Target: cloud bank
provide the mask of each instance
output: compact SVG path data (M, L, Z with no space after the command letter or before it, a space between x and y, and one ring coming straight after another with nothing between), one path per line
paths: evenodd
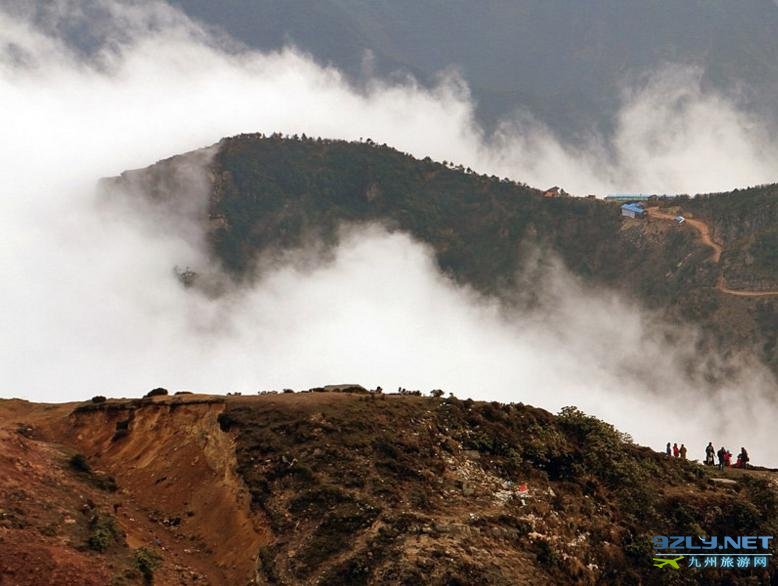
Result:
M197 226L187 218L172 220L155 208L130 208L97 198L95 180L243 132L281 132L350 139L369 137L420 157L429 156L544 187L557 183L578 194L617 191L696 192L774 181L778 151L754 120L720 97L702 94L694 69L671 66L634 91L627 89L613 141L593 138L584 150L564 146L530 119L506 121L494 136L485 136L475 123L468 88L452 73L430 91L409 80L390 83L376 79L360 89L350 86L336 70L321 67L292 49L270 54L248 53L209 33L163 3L59 2L38 12L19 2L0 11L1 186L4 210L0 217L0 308L0 395L52 401L82 399L97 394L136 395L154 386L221 392L353 382L384 387L443 388L461 396L533 403L553 410L571 403L610 420L642 442L660 447L670 439L701 450L708 441L755 445L754 460L778 461L769 432L777 410L765 396L772 382L758 367L707 396L701 377L684 371L695 332L685 332L670 346L657 319L607 292L586 290L558 267L545 274L546 304L532 313L508 314L494 302L447 282L436 270L429 251L403 234L390 234L375 226L352 227L330 264L302 269L294 260L268 268L258 285L213 299L182 287L171 268L207 264ZM80 22L98 22L88 51L74 49L60 37ZM196 212L202 186L195 168L181 197L190 197Z

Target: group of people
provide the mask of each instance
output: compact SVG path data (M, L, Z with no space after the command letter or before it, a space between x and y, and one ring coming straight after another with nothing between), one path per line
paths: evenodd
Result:
M706 448L706 456L705 465L715 465L714 453L718 460L718 467L722 470L726 467L732 466L731 461L732 453L723 446L716 452L712 442L710 442ZM747 468L750 460L748 453L744 447L741 447L741 451L738 455L734 467L739 468Z
M676 443L673 444L671 450L671 445L669 441L666 446L666 452L667 456L673 456L671 457L686 459L687 449L683 443L681 444L680 449Z
M716 456L718 459L718 467L722 470L726 467L732 466L731 461L732 453L723 446L717 451L715 449L711 441L705 449L706 456L705 461L705 465L716 465ZM687 447L682 443L679 449L677 442L671 445L669 441L666 446L666 453L668 457L672 457L686 459L687 453ZM739 468L747 468L750 460L748 453L744 447L741 447L741 451L738 455L734 467Z

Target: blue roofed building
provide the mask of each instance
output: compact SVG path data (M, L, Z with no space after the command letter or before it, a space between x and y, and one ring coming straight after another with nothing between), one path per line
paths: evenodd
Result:
M646 215L646 211L641 203L627 203L621 206L622 216L633 218L644 218Z

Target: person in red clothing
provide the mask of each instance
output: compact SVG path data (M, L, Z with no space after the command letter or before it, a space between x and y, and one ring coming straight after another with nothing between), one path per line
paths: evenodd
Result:
M673 456L676 458L678 458L680 454L680 451L678 446L677 443L674 443L673 446Z
M731 465L731 461L732 453L728 450L726 450L724 456L724 463L725 467L730 467Z

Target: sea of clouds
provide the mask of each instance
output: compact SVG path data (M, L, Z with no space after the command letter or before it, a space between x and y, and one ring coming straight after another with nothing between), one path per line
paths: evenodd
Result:
M420 157L429 156L544 187L558 184L577 194L617 191L705 192L776 181L778 149L756 119L721 97L701 91L697 70L684 64L669 65L638 90L626 89L614 136L607 142L595 135L584 149L566 146L530 118L506 121L488 137L478 126L467 86L450 70L432 90L410 80L373 80L357 87L335 71L292 49L265 54L248 51L160 2L0 2L0 191L3 195L0 233L0 396L45 401L81 400L96 394L133 397L155 386L217 393L352 382L374 387L442 388L463 397L531 403L554 410L571 403L610 421L639 441L661 449L667 441L685 442L699 458L708 442L750 446L756 462L778 463L778 450L771 432L777 411L775 382L762 366L744 363L727 385L708 389L701 372L688 372L697 333L665 324L660 318L611 292L586 288L550 258L540 280L530 284L543 291L543 305L529 312L511 311L441 276L429 249L405 235L374 226L347 226L333 261L312 267L294 260L268 265L252 288L231 289L214 298L183 287L172 271L175 265L219 272L208 259L200 228L192 217L171 218L145 205L110 204L95 188L96 180L244 132L276 132L349 139L368 137ZM189 193L195 214L207 194L199 169L192 169ZM91 46L75 48L72 37L89 29Z

